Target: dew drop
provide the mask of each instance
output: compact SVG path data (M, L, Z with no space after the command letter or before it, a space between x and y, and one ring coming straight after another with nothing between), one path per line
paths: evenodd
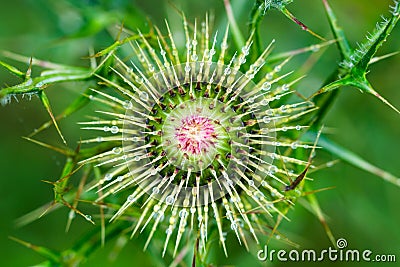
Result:
M142 84L144 81L144 79L143 78L139 78L136 80L138 84Z
M311 51L315 52L319 51L320 47L316 45L313 45L310 47Z
M76 214L75 214L74 210L70 210L68 217L70 219L71 219L75 218Z
M284 91L288 91L289 90L289 86L287 84L283 84L285 85L282 85L282 90Z
M273 74L271 73L267 73L265 76L265 77L267 80L271 80L273 78Z
M271 118L268 116L264 116L263 118L263 122L266 123L270 123L271 122Z
M112 153L116 154L117 155L121 153L122 151L123 150L119 147L115 147L112 149Z
M111 129L110 128L112 134L117 134L119 132L119 128L116 126L112 126Z
M193 54L191 57L191 58L193 61L197 61L198 59L198 58L197 54Z
M274 70L276 72L282 71L281 70L281 65L280 67L279 65L275 67Z
M184 68L186 73L189 73L191 69L192 68L188 65L186 65L185 68Z
M267 114L265 115L271 116L275 113L272 111L274 110L270 109L265 112Z
M248 55L249 53L249 47L248 46L244 46L243 48L242 46L242 51L244 55Z
M231 229L234 230L235 230L239 227L238 226L236 223L232 223L231 225Z
M265 91L269 91L270 90L272 85L270 85L272 84L268 82L264 82L262 86L262 90Z
M159 192L159 188L158 187L154 187L152 190L153 195L154 194L158 194Z
M109 181L112 179L112 174L111 173L107 173L104 177L104 180Z
M301 126L299 125L298 125L294 128L299 131L300 129L301 131Z
M287 112L287 106L286 105L282 105L280 108L280 111L283 113Z
M149 97L147 93L142 91L141 93L140 91L139 98L144 101L148 101Z
M291 144L291 148L294 149L296 149L298 147L298 143L296 142L295 142Z
M179 213L179 217L181 218L185 218L187 215L187 211L183 209L183 211L182 209Z
M273 174L273 173L277 172L278 168L275 166L273 165L269 167L269 171Z
M85 215L85 219L89 221L93 220L92 219L92 216L90 215Z
M123 105L123 108L128 109L132 109L133 105L132 104L129 100L126 100Z
M172 205L174 202L174 197L171 195L170 195L166 197L166 201L165 199L167 205Z
M248 184L250 185L248 186L254 187L255 184L253 180L249 180Z

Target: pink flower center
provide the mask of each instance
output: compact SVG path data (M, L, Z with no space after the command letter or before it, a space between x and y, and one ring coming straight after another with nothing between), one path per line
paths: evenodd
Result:
M177 139L179 144L179 148L186 152L196 155L198 154L207 152L209 147L214 145L217 136L214 127L211 120L207 118L196 115L192 115L186 117L181 120L181 124L180 128L176 128L175 135Z

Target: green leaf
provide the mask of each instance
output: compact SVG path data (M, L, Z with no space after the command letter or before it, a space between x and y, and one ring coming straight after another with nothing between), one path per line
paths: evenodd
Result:
M360 156L353 152L345 148L334 142L322 134L317 144L322 147L326 150L335 155L342 160L358 168L368 172L377 176L388 182L400 187L400 179L392 174L381 169L375 166L364 159ZM317 132L313 132L309 131L305 136L306 139L310 141L315 139Z
M233 12L232 7L230 3L230 0L224 0L224 2L226 13L228 18L229 24L231 28L232 34L235 41L237 47L240 48L245 44L245 41L243 36L239 28L234 15Z
M308 206L309 207L311 212L317 217L324 229L330 241L333 245L336 245L336 240L328 224L324 214L321 209L319 202L315 194L307 194L307 203L299 199L302 204L306 207ZM305 187L304 185L306 191L312 191L312 190L309 184L305 184Z
M342 28L338 25L336 16L326 0L323 0L323 1L325 8L326 14L327 14L331 29L335 38L337 41L338 46L342 59L343 60L350 57L351 49L348 41Z
M0 99L6 95L31 93L36 93L40 92L47 87L55 83L83 80L90 78L93 74L91 69L79 68L81 69L71 67L71 68L58 71L45 72L42 76L31 78L17 85L12 86L4 88L0 90Z

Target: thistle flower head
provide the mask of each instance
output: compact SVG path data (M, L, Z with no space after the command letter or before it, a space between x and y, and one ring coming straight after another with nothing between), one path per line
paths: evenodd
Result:
M99 95L91 98L102 103L109 110L99 111L104 117L85 123L85 129L96 130L106 133L83 143L106 142L118 145L80 163L94 163L104 171L101 179L95 181L92 188L100 188L99 200L105 200L126 190L130 193L114 214L112 220L122 219L121 215L128 213L131 206L139 206L142 211L138 218L131 218L134 222L132 235L145 230L148 234L146 248L157 230L164 233L163 256L170 246L176 254L184 235L191 239L199 238L200 251L204 251L209 241L210 232L216 230L223 249L227 255L225 240L227 232L232 232L247 249L249 237L257 242L260 234L265 234L276 216L285 216L286 208L293 204L293 197L299 193L297 189L292 192L284 191L300 173L308 163L290 156L291 152L299 148L312 148L307 144L303 144L294 140L305 126L298 124L299 118L314 109L312 102L286 102L292 93L291 87L296 81L284 83L286 75L278 76L287 59L275 66L266 65L266 59L271 49L272 43L254 60L248 58L252 43L251 36L240 50L232 54L228 48L229 32L228 27L221 41L217 33L211 35L207 18L199 28L196 23L189 25L184 18L183 29L186 40L184 49L179 49L167 24L167 36L159 31L157 39L149 39L144 36L129 45L136 57L124 60L113 52L109 56L114 57L116 63L109 69L120 78L112 81L105 77L99 77L115 92L94 91Z

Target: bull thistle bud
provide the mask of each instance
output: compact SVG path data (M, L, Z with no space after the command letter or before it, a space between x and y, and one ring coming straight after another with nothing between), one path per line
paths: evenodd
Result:
M101 179L93 184L92 189L99 188L102 193L97 200L106 202L108 197L126 191L130 193L110 220L125 220L124 214L133 206L139 206L142 211L139 217L134 219L132 236L145 231L148 235L145 249L157 231L164 233L162 256L170 248L175 256L181 245L182 239L198 239L199 251L204 252L208 246L210 232L216 230L224 252L227 256L226 234L231 231L237 238L238 242L248 248L250 238L258 243L260 234L265 234L272 221L279 216L285 217L286 210L300 194L301 185L293 190L286 190L308 162L290 156L295 149L311 149L312 145L301 143L295 140L306 126L297 124L302 116L315 109L311 101L287 102L288 96L294 95L291 87L297 80L284 83L285 78L291 73L278 76L288 59L275 66L266 65L266 59L271 50L273 42L251 63L248 57L252 44L252 35L241 49L232 55L228 49L229 31L228 26L220 43L218 33L211 34L207 18L199 28L196 22L192 26L183 18L183 28L186 39L184 50L178 49L167 22L167 36L159 31L156 40L148 40L142 34L140 40L128 43L137 58L126 61L113 54L116 63L110 69L120 78L117 82L104 77L100 77L107 86L113 89L113 93L97 92L100 97L92 98L102 103L107 110L98 111L105 117L83 123L84 129L101 131L102 135L82 143L117 142L121 144L85 160L81 164L94 163L106 170Z

